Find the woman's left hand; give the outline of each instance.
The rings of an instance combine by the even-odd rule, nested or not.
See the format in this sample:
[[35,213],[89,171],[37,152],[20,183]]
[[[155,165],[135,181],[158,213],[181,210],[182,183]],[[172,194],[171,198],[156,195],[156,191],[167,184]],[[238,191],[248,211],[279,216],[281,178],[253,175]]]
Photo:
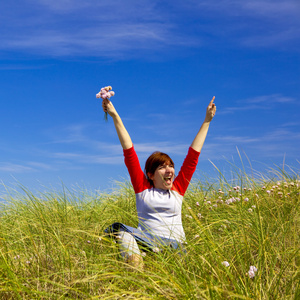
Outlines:
[[215,95],[210,102],[207,108],[206,113],[205,122],[211,122],[211,121],[215,115],[216,111],[216,106],[214,102],[213,104],[215,97]]

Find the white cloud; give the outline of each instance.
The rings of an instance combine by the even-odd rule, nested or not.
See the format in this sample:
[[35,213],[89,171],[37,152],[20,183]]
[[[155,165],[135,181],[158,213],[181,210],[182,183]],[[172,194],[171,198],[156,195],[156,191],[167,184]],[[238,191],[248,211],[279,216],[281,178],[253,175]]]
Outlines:
[[273,94],[269,95],[264,95],[246,99],[242,102],[251,103],[265,103],[269,104],[280,103],[290,103],[295,102],[295,99],[291,97],[280,95],[282,94]]
[[[60,159],[62,163],[63,162],[71,161],[77,164],[108,164],[116,165],[123,164],[124,160],[123,155],[109,155],[103,154],[95,155],[87,153],[84,154],[68,152],[57,152],[51,154],[51,158],[52,157],[56,159]],[[122,153],[121,148],[118,154]]]
[[10,163],[1,163],[0,166],[0,171],[11,173],[19,173],[30,172],[34,171],[34,169],[30,167],[18,164]]
[[38,162],[34,161],[30,161],[26,163],[30,166],[31,166],[36,169],[41,170],[54,170],[55,168],[54,169],[53,165],[45,163]]
[[187,4],[191,3],[194,7],[198,7],[206,10],[222,12],[226,15],[233,16],[249,16],[274,18],[278,19],[281,15],[282,18],[287,15],[297,17],[300,7],[300,3],[296,0],[244,0],[243,1],[237,0],[213,0],[209,1],[203,0],[194,0],[190,1],[187,1]]
[[1,40],[0,49],[9,50],[23,51],[45,55],[62,56],[69,55],[111,57],[123,58],[132,55],[132,51],[150,51],[149,53],[168,51],[171,47],[198,48],[203,46],[207,37],[215,37],[214,44],[226,38],[226,44],[234,43],[246,47],[287,46],[288,42],[294,44],[300,35],[299,27],[300,23],[297,12],[299,5],[297,1],[288,0],[284,1],[197,1],[188,0],[184,2],[174,1],[164,2],[144,0],[116,1],[78,1],[62,0],[58,1],[42,0],[28,0],[20,2],[15,8],[12,4],[0,4],[3,18],[0,24],[4,29],[0,30],[0,36]]
[[248,154],[250,158],[255,158],[259,157],[259,159],[268,158],[275,158],[282,157],[286,152],[290,158],[297,158],[299,152],[300,142],[300,134],[298,130],[295,131],[286,129],[285,127],[279,127],[271,131],[261,132],[261,135],[255,136],[257,137],[229,135],[215,136],[211,138],[212,142],[204,145],[204,150],[202,156],[216,159],[222,159],[223,156],[228,157],[236,153],[236,148],[243,150]]
[[272,94],[270,95],[266,95],[258,96],[241,100],[237,101],[237,105],[233,107],[226,107],[223,109],[218,111],[218,114],[222,115],[225,114],[233,113],[239,111],[260,110],[269,110],[273,109],[276,104],[291,104],[296,103],[296,99],[292,97],[286,96],[279,94]]
[[245,136],[218,136],[214,138],[214,140],[221,141],[225,143],[225,142],[229,142],[236,145],[241,144],[256,143],[260,141],[260,139],[258,138],[249,137]]

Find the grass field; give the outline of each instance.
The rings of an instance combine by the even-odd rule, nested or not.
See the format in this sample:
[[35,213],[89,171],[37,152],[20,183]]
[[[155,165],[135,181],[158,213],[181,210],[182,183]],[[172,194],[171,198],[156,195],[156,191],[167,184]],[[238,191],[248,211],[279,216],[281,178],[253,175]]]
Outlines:
[[145,270],[141,272],[130,269],[122,260],[118,251],[117,244],[102,232],[107,226],[116,221],[133,226],[137,225],[134,193],[129,183],[124,182],[114,191],[108,194],[96,194],[83,190],[68,190],[33,193],[25,189],[19,192],[8,190],[0,210],[0,299],[300,299],[300,239],[299,234],[300,230],[300,183],[298,174],[287,175],[284,171],[280,171],[272,178],[261,175],[254,179],[244,175],[239,175],[229,183],[220,175],[220,179],[215,182],[194,182],[186,194],[182,214],[187,240],[187,253],[182,255],[167,249],[160,253],[144,253]]

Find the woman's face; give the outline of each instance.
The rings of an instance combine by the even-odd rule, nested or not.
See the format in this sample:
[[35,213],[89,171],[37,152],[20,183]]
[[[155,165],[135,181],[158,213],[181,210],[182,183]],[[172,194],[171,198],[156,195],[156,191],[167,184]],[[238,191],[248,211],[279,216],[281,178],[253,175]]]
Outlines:
[[155,188],[161,189],[168,190],[172,188],[173,182],[175,175],[174,165],[169,162],[167,162],[162,165],[158,166],[154,173],[155,174],[148,174],[148,176],[153,182]]

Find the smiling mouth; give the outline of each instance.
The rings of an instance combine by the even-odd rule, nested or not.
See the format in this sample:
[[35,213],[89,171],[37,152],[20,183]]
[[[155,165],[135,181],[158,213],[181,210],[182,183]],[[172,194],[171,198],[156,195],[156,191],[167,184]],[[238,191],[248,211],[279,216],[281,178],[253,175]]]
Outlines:
[[169,184],[172,183],[172,177],[171,176],[169,177],[165,177],[164,179],[165,183]]

